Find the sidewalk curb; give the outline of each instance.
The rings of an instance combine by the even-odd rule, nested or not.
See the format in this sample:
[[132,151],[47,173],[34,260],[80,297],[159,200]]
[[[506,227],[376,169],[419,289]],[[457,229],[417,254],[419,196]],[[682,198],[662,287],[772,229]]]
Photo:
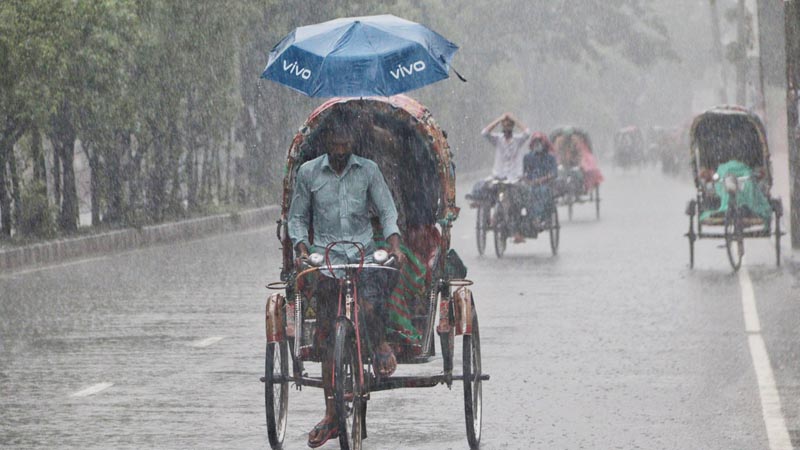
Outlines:
[[112,253],[166,243],[186,241],[206,236],[271,225],[277,217],[281,207],[275,205],[252,209],[244,211],[143,227],[139,229],[130,228],[81,237],[49,241],[32,245],[0,250],[0,273],[12,271],[31,266],[46,265],[95,255]]

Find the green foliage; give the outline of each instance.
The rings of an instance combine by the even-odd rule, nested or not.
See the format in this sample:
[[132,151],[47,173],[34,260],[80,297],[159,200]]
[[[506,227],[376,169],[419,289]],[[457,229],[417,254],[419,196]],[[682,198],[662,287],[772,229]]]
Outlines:
[[25,207],[21,210],[20,219],[17,230],[21,236],[30,238],[31,237],[44,239],[53,238],[56,234],[56,227],[54,218],[56,213],[49,203],[44,186],[38,183],[30,183],[24,189],[22,195],[22,203]]
[[[265,0],[4,0],[0,2],[0,98],[0,138],[7,141],[30,129],[40,130],[60,149],[59,130],[75,130],[64,139],[81,139],[95,189],[93,212],[104,222],[124,226],[225,209],[225,203],[264,203],[278,200],[285,154],[293,133],[320,100],[304,98],[284,87],[258,79],[270,48],[294,27],[344,16],[390,13],[427,24],[462,47],[453,64],[471,80],[466,85],[452,80],[411,93],[430,106],[451,137],[451,143],[459,152],[459,162],[483,160],[475,142],[478,130],[500,111],[512,109],[536,129],[568,120],[589,120],[593,111],[603,127],[613,122],[609,96],[600,84],[612,63],[620,79],[635,80],[642,72],[674,57],[665,25],[650,3],[644,0],[550,0],[546,1],[508,0],[499,2],[392,0],[380,2],[337,0],[317,2]],[[22,197],[27,216],[47,218],[46,213],[36,209],[38,197]],[[54,203],[73,195],[64,190]],[[592,94],[575,95],[581,88]]]

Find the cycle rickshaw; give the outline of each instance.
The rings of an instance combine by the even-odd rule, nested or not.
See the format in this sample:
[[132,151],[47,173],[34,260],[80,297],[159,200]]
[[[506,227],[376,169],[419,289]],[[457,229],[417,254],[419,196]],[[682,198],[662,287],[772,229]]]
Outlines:
[[[523,208],[515,214],[512,208],[520,208],[512,200],[512,196],[523,197],[522,191],[529,189],[527,185],[521,185],[503,180],[494,179],[487,182],[483,189],[485,194],[479,197],[468,196],[472,207],[476,208],[476,236],[477,248],[480,255],[484,255],[488,231],[492,231],[495,253],[498,258],[502,258],[505,252],[508,238],[516,231],[526,238],[537,238],[541,233],[548,232],[551,251],[553,255],[557,254],[560,238],[560,227],[555,198],[553,199],[547,220],[540,223],[535,223],[529,211]],[[514,215],[519,223],[514,224]]]
[[549,135],[550,141],[554,147],[559,165],[559,170],[556,189],[559,200],[559,204],[567,207],[569,221],[573,216],[573,208],[574,204],[595,203],[596,218],[600,218],[600,201],[599,186],[603,179],[592,150],[592,145],[588,133],[580,129],[572,127],[563,127],[555,130]]
[[769,196],[772,184],[771,163],[764,126],[758,116],[743,108],[735,106],[718,106],[695,117],[690,130],[691,163],[696,189],[696,197],[688,202],[686,213],[689,217],[689,229],[686,235],[689,241],[690,267],[694,267],[694,242],[699,239],[724,239],[727,256],[732,267],[735,271],[740,268],[744,251],[744,238],[775,238],[776,265],[780,265],[780,239],[783,233],[780,227],[780,222],[783,212],[781,199]]
[[[334,98],[321,105],[309,116],[290,146],[285,174],[281,218],[278,222],[277,233],[282,246],[283,262],[280,281],[267,286],[281,291],[269,296],[266,307],[265,400],[267,435],[272,449],[281,449],[287,425],[288,394],[291,387],[323,387],[322,377],[308,375],[305,365],[310,362],[321,362],[317,347],[314,307],[316,303],[311,277],[323,270],[340,270],[340,312],[335,323],[333,382],[338,437],[342,448],[360,449],[362,439],[366,437],[366,410],[372,393],[397,388],[450,386],[457,381],[463,382],[463,389],[467,439],[471,448],[477,448],[481,438],[482,383],[490,377],[482,372],[478,318],[464,267],[454,250],[450,248],[451,227],[460,212],[455,203],[455,174],[446,137],[424,106],[405,95],[376,98]],[[361,138],[366,144],[354,149],[354,153],[375,161],[381,169],[393,195],[399,215],[398,223],[408,250],[407,256],[417,262],[404,265],[399,276],[405,278],[406,283],[398,283],[391,295],[392,308],[405,313],[402,324],[388,335],[400,365],[429,362],[436,353],[435,335],[439,336],[443,371],[425,376],[378,376],[373,369],[368,336],[365,332],[354,281],[362,271],[389,267],[381,264],[387,257],[376,252],[373,264],[365,264],[363,250],[358,261],[333,267],[325,263],[326,255],[311,254],[309,266],[296,267],[287,228],[287,216],[297,169],[301,164],[318,156],[318,149],[313,144],[315,134],[335,110],[346,110],[354,115],[365,130]],[[454,369],[455,339],[462,337],[461,371]]]
[[644,137],[640,129],[635,126],[628,126],[618,130],[614,136],[614,162],[616,166],[626,169],[636,166],[643,166],[646,162]]

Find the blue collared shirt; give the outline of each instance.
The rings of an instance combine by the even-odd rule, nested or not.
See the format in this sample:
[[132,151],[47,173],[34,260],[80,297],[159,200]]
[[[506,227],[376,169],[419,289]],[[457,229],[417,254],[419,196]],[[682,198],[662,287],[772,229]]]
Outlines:
[[[303,164],[298,171],[288,216],[288,233],[294,247],[303,242],[312,251],[323,253],[325,246],[332,242],[345,240],[358,242],[364,245],[368,262],[375,248],[373,238],[373,229],[370,219],[370,205],[374,206],[385,237],[400,233],[397,223],[398,215],[391,193],[379,168],[375,162],[352,154],[342,174],[336,174],[329,164],[328,155],[325,154]],[[358,262],[358,251],[351,246],[335,248],[331,253],[331,263],[336,264]],[[309,241],[309,229],[313,222],[314,236],[313,249]]]

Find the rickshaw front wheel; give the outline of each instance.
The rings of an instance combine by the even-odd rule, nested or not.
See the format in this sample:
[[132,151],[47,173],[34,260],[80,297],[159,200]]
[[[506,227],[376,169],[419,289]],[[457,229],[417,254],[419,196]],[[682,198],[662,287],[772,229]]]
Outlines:
[[282,448],[287,424],[288,400],[289,388],[288,376],[289,366],[288,346],[286,341],[267,343],[265,355],[265,402],[267,433],[270,445],[273,450],[278,450]]
[[362,382],[363,368],[358,362],[358,356],[353,328],[347,320],[339,320],[336,325],[334,353],[334,403],[339,429],[339,441],[341,450],[362,450],[362,440],[366,434],[364,415],[366,405],[364,386]]
[[595,188],[594,194],[594,198],[596,209],[596,219],[600,219],[600,201],[599,186],[598,184]]
[[734,271],[738,271],[741,266],[742,260],[744,253],[744,245],[743,230],[740,216],[735,209],[730,207],[726,213],[724,224],[724,231],[725,245],[729,261]]
[[480,343],[480,338],[477,314],[473,307],[472,328],[472,335],[463,335],[463,379],[465,412],[467,439],[471,449],[479,448],[482,424],[482,384],[481,377],[482,373]]
[[480,204],[477,209],[476,228],[476,233],[477,247],[479,255],[483,256],[485,251],[487,230],[489,225],[489,212],[490,208],[488,205]]
[[551,251],[553,256],[557,255],[560,238],[560,227],[557,208],[553,204],[550,221],[549,228],[549,232]]

